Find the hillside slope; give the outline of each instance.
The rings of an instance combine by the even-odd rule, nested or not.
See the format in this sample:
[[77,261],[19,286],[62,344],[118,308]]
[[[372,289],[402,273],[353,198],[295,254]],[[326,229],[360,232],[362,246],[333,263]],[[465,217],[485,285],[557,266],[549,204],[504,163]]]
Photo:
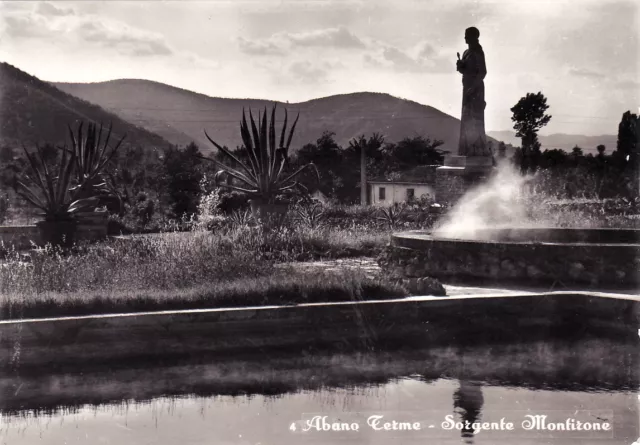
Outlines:
[[[243,108],[251,108],[253,112],[271,106],[272,102],[264,100],[215,98],[159,83],[145,80],[124,79],[106,82],[85,84],[55,83],[56,87],[76,96],[97,104],[131,122],[141,125],[174,143],[183,145],[193,140],[205,151],[213,148],[203,135],[205,129],[216,142],[234,148],[241,143],[240,139],[239,124]],[[338,143],[345,147],[349,140],[362,134],[369,136],[374,132],[382,133],[388,142],[396,142],[405,137],[418,135],[443,140],[445,150],[456,151],[459,137],[459,120],[432,107],[380,93],[361,92],[322,98],[299,103],[279,104],[281,108],[286,107],[290,116],[300,112],[300,119],[292,143],[292,150],[296,150],[306,143],[315,142],[325,130],[335,132]],[[282,110],[277,118],[281,121],[283,117]]]
[[54,86],[24,72],[6,63],[0,63],[0,144],[18,146],[24,145],[28,147],[46,142],[57,144],[66,142],[68,133],[67,124],[73,125],[80,120],[113,125],[113,137],[120,137],[126,133],[126,145],[141,146],[150,149],[169,146],[169,142],[159,136],[125,121],[120,117],[84,100],[80,99],[58,89]]

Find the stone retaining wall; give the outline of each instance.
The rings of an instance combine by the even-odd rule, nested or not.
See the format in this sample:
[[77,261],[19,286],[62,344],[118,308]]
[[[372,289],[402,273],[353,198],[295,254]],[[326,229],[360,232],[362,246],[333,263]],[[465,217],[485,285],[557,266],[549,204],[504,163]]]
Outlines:
[[557,283],[562,284],[612,285],[633,286],[639,284],[640,258],[640,246],[631,244],[578,244],[507,242],[487,242],[434,239],[430,237],[414,238],[399,234],[392,237],[392,244],[385,249],[378,261],[382,269],[392,278],[401,279],[424,277],[467,279],[480,279],[491,281],[527,282],[533,284]]

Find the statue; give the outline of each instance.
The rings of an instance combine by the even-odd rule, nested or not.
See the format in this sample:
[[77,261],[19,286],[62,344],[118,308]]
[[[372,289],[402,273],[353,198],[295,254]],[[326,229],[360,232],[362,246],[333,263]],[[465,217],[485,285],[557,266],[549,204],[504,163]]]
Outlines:
[[473,26],[465,30],[465,40],[469,47],[463,54],[461,60],[458,52],[457,71],[462,74],[463,92],[461,122],[458,155],[463,156],[492,156],[485,133],[484,112],[486,105],[484,97],[484,79],[487,74],[484,53],[479,41],[480,34],[478,29]]
[[453,393],[454,406],[454,410],[460,417],[465,426],[461,430],[461,436],[465,443],[472,444],[475,433],[477,432],[472,425],[480,420],[484,401],[482,390],[482,386],[480,384],[460,379],[460,387]]

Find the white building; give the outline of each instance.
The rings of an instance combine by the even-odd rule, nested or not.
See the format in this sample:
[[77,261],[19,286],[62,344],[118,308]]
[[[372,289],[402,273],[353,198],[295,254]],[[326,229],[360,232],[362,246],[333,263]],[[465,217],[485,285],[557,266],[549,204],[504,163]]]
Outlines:
[[426,196],[435,199],[435,174],[437,165],[421,165],[405,171],[394,173],[384,178],[374,178],[368,182],[368,203],[372,205],[381,206],[388,206],[396,203],[405,202],[415,199],[419,199]]
[[426,196],[435,197],[435,189],[433,185],[425,182],[409,181],[369,181],[369,186],[371,191],[370,198],[370,204],[378,206],[388,206],[396,203],[405,202]]

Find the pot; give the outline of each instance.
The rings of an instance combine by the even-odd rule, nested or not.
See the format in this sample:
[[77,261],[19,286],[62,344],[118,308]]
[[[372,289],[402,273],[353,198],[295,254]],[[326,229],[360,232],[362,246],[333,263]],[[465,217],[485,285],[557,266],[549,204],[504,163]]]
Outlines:
[[42,244],[51,244],[55,246],[68,247],[72,246],[75,240],[75,236],[77,227],[76,221],[62,220],[60,221],[41,221],[36,224],[40,233],[40,239]]

